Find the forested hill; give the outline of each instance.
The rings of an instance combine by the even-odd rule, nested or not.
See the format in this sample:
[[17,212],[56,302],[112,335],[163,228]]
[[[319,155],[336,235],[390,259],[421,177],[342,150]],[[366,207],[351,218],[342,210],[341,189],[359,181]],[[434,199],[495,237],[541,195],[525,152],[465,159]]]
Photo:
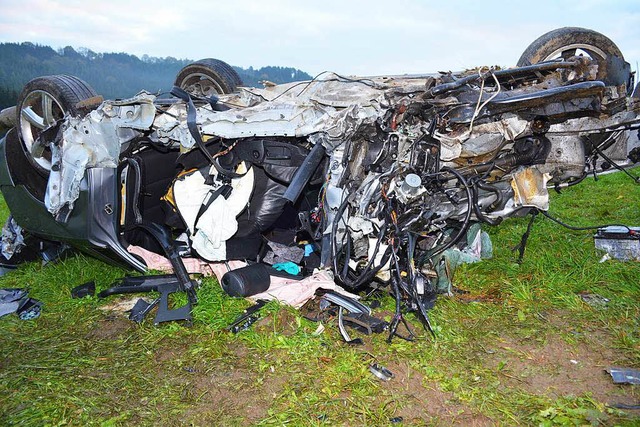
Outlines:
[[[176,75],[181,68],[194,61],[170,57],[162,58],[150,57],[144,54],[141,58],[124,53],[97,53],[85,48],[75,49],[69,46],[56,51],[50,47],[26,42],[22,43],[0,43],[0,109],[15,105],[20,91],[26,82],[35,77],[56,74],[69,74],[79,77],[88,83],[106,99],[131,97],[143,89],[153,93],[171,90]],[[260,80],[267,80],[278,83],[311,79],[310,75],[298,69],[287,67],[269,66],[258,69],[234,67],[246,86],[258,86]]]

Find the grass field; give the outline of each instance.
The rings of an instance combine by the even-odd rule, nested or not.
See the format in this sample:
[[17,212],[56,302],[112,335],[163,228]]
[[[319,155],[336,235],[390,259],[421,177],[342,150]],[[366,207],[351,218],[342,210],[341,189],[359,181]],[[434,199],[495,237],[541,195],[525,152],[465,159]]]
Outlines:
[[[21,322],[14,314],[0,319],[0,425],[167,425],[390,425],[401,420],[402,425],[571,425],[640,425],[640,411],[614,409],[611,404],[640,404],[639,386],[614,385],[604,369],[610,366],[640,367],[640,262],[599,261],[603,254],[595,250],[591,232],[571,232],[540,216],[536,221],[522,265],[511,250],[527,227],[528,218],[512,219],[489,231],[494,245],[494,258],[458,269],[454,283],[469,293],[440,298],[431,314],[437,337],[434,341],[412,315],[407,316],[420,338],[412,343],[396,339],[389,345],[384,334],[365,338],[362,347],[343,344],[335,324],[329,323],[323,333],[315,334],[318,325],[299,316],[296,311],[270,302],[265,317],[250,330],[233,335],[223,329],[250,303],[225,296],[213,278],[203,280],[192,328],[177,324],[154,326],[151,319],[138,326],[119,313],[103,309],[119,298],[71,300],[70,288],[93,279],[100,290],[128,272],[80,255],[43,268],[38,262],[25,265],[0,280],[0,287],[29,287],[31,296],[44,302],[41,318]],[[550,212],[573,225],[620,223],[640,226],[640,187],[621,174],[610,174],[553,195]],[[395,373],[389,382],[378,381],[367,369],[374,360]],[[582,301],[579,293],[594,293],[610,299],[607,305],[593,307]],[[389,316],[394,305],[388,296],[374,296],[383,302],[376,312]]]

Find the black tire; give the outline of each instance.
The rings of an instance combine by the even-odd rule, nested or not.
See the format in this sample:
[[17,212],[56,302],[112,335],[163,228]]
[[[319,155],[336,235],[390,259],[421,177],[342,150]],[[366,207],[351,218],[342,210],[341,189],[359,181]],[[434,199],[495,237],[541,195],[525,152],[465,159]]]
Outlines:
[[243,83],[236,71],[228,64],[223,61],[211,58],[206,58],[190,64],[181,69],[175,80],[174,85],[179,87],[196,96],[208,96],[218,94],[226,94],[235,92]]
[[[592,30],[578,27],[564,27],[549,32],[539,37],[524,51],[517,64],[519,66],[526,66],[560,57],[567,58],[575,55],[579,49],[598,63],[598,70],[596,78],[608,85],[615,85],[626,84],[628,89],[633,81],[631,74],[624,71],[608,70],[611,55],[617,57],[624,63],[623,54],[613,41],[602,34]],[[583,138],[586,150],[590,154],[593,146],[598,146],[602,149],[606,149],[617,141],[613,139],[605,145],[600,145],[610,136],[609,131],[601,134],[593,134]]]
[[37,143],[37,139],[44,130],[52,126],[67,114],[74,116],[85,114],[92,108],[96,107],[102,101],[102,97],[98,96],[94,89],[81,79],[68,75],[54,75],[35,78],[26,84],[20,94],[16,110],[16,121],[18,133],[27,157],[36,170],[43,175],[48,175],[51,164],[50,150],[42,144]]
[[578,27],[564,27],[549,32],[536,39],[523,53],[518,61],[516,66],[526,66],[549,60],[559,56],[565,58],[574,56],[578,50],[584,51],[594,60],[598,62],[598,68],[597,79],[607,82],[608,71],[606,65],[606,59],[610,56],[616,56],[624,60],[622,53],[615,43],[602,34],[592,30]]

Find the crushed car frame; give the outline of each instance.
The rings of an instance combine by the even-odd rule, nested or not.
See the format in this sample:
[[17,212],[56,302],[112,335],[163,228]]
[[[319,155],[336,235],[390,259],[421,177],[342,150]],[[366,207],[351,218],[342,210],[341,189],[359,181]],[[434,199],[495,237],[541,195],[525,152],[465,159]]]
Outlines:
[[[246,89],[232,68],[220,60],[202,60],[183,68],[169,99],[142,92],[130,99],[103,102],[86,83],[72,76],[47,76],[30,81],[20,95],[15,126],[0,143],[0,186],[13,216],[3,233],[3,253],[8,256],[17,251],[17,242],[32,239],[55,249],[58,241],[107,261],[146,271],[146,261],[130,252],[131,245],[168,254],[164,238],[182,254],[214,262],[240,259],[263,262],[266,251],[278,244],[287,248],[305,248],[295,261],[310,273],[315,267],[331,272],[337,284],[354,291],[375,284],[388,287],[398,302],[391,334],[402,320],[400,309],[402,299],[428,324],[427,312],[438,293],[448,292],[450,285],[447,252],[470,241],[470,227],[476,223],[498,224],[507,217],[549,208],[548,187],[560,188],[579,183],[595,166],[595,158],[613,144],[624,143],[628,130],[638,128],[638,90],[628,63],[612,41],[595,31],[578,28],[562,28],[543,35],[526,49],[515,68],[499,69],[484,67],[466,71],[414,76],[348,77],[326,72],[310,81]],[[191,289],[188,278],[182,277],[183,287]],[[152,234],[148,224],[160,224]]]

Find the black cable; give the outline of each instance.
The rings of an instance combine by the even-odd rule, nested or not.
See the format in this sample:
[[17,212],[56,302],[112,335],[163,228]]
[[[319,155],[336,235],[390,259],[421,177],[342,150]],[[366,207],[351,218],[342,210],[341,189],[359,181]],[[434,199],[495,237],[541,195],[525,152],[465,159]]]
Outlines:
[[513,248],[512,247],[512,251],[518,250],[519,253],[517,263],[522,264],[524,257],[526,246],[536,218],[540,210],[535,207],[531,212],[531,217],[526,230],[524,234],[522,235],[520,243]]
[[636,177],[632,175],[632,174],[622,167],[616,163],[606,155],[603,152],[598,146],[594,146],[594,148],[599,155],[605,160],[608,162],[616,169],[623,172],[633,180],[636,184],[640,184],[640,177]]
[[[394,263],[393,273],[395,273],[395,277],[391,277],[391,283],[395,298],[395,312],[394,317],[389,327],[389,335],[386,341],[390,344],[394,336],[396,336],[407,341],[415,341],[415,336],[408,323],[401,313],[401,298],[400,285],[402,282],[402,278],[398,261],[398,257],[394,247],[392,251]],[[410,336],[405,336],[398,333],[397,330],[401,322],[404,325]]]
[[452,168],[445,167],[441,169],[444,172],[448,172],[455,176],[464,188],[467,198],[467,202],[468,206],[466,210],[466,214],[461,227],[457,234],[445,244],[435,250],[429,252],[429,257],[433,257],[443,252],[451,247],[459,241],[467,231],[472,213],[473,197],[469,185],[463,176]]
[[546,217],[560,225],[568,229],[576,231],[581,231],[596,230],[601,228],[612,227],[621,227],[626,228],[629,232],[631,229],[629,226],[620,224],[610,224],[594,226],[578,227],[569,225],[554,217],[547,212],[542,210],[538,210]]
[[496,201],[493,204],[497,206],[502,202],[502,196],[498,188],[491,187],[491,189],[483,188],[480,183],[482,181],[477,180],[471,187],[473,198],[473,209],[476,216],[481,222],[484,222],[492,226],[495,226],[501,223],[503,219],[502,217],[498,217],[494,219],[487,217],[481,210],[479,203],[478,188],[485,189],[494,193],[497,197]]
[[562,183],[558,183],[554,184],[554,190],[559,194],[561,193],[561,189],[567,188],[578,184],[582,182],[588,175],[587,171],[585,170],[580,177],[571,181],[566,182]]
[[349,251],[346,255],[342,272],[339,266],[336,234],[338,230],[338,223],[341,219],[350,199],[348,195],[338,208],[333,221],[330,240],[333,270],[339,280],[348,287],[356,288],[369,281],[374,277],[387,262],[391,254],[390,247],[386,249],[379,264],[374,267],[373,264],[379,250],[382,240],[387,229],[387,221],[383,223],[378,234],[378,238],[371,257],[359,276],[354,275],[355,279],[351,280],[345,272],[349,272],[348,266],[349,256]]

